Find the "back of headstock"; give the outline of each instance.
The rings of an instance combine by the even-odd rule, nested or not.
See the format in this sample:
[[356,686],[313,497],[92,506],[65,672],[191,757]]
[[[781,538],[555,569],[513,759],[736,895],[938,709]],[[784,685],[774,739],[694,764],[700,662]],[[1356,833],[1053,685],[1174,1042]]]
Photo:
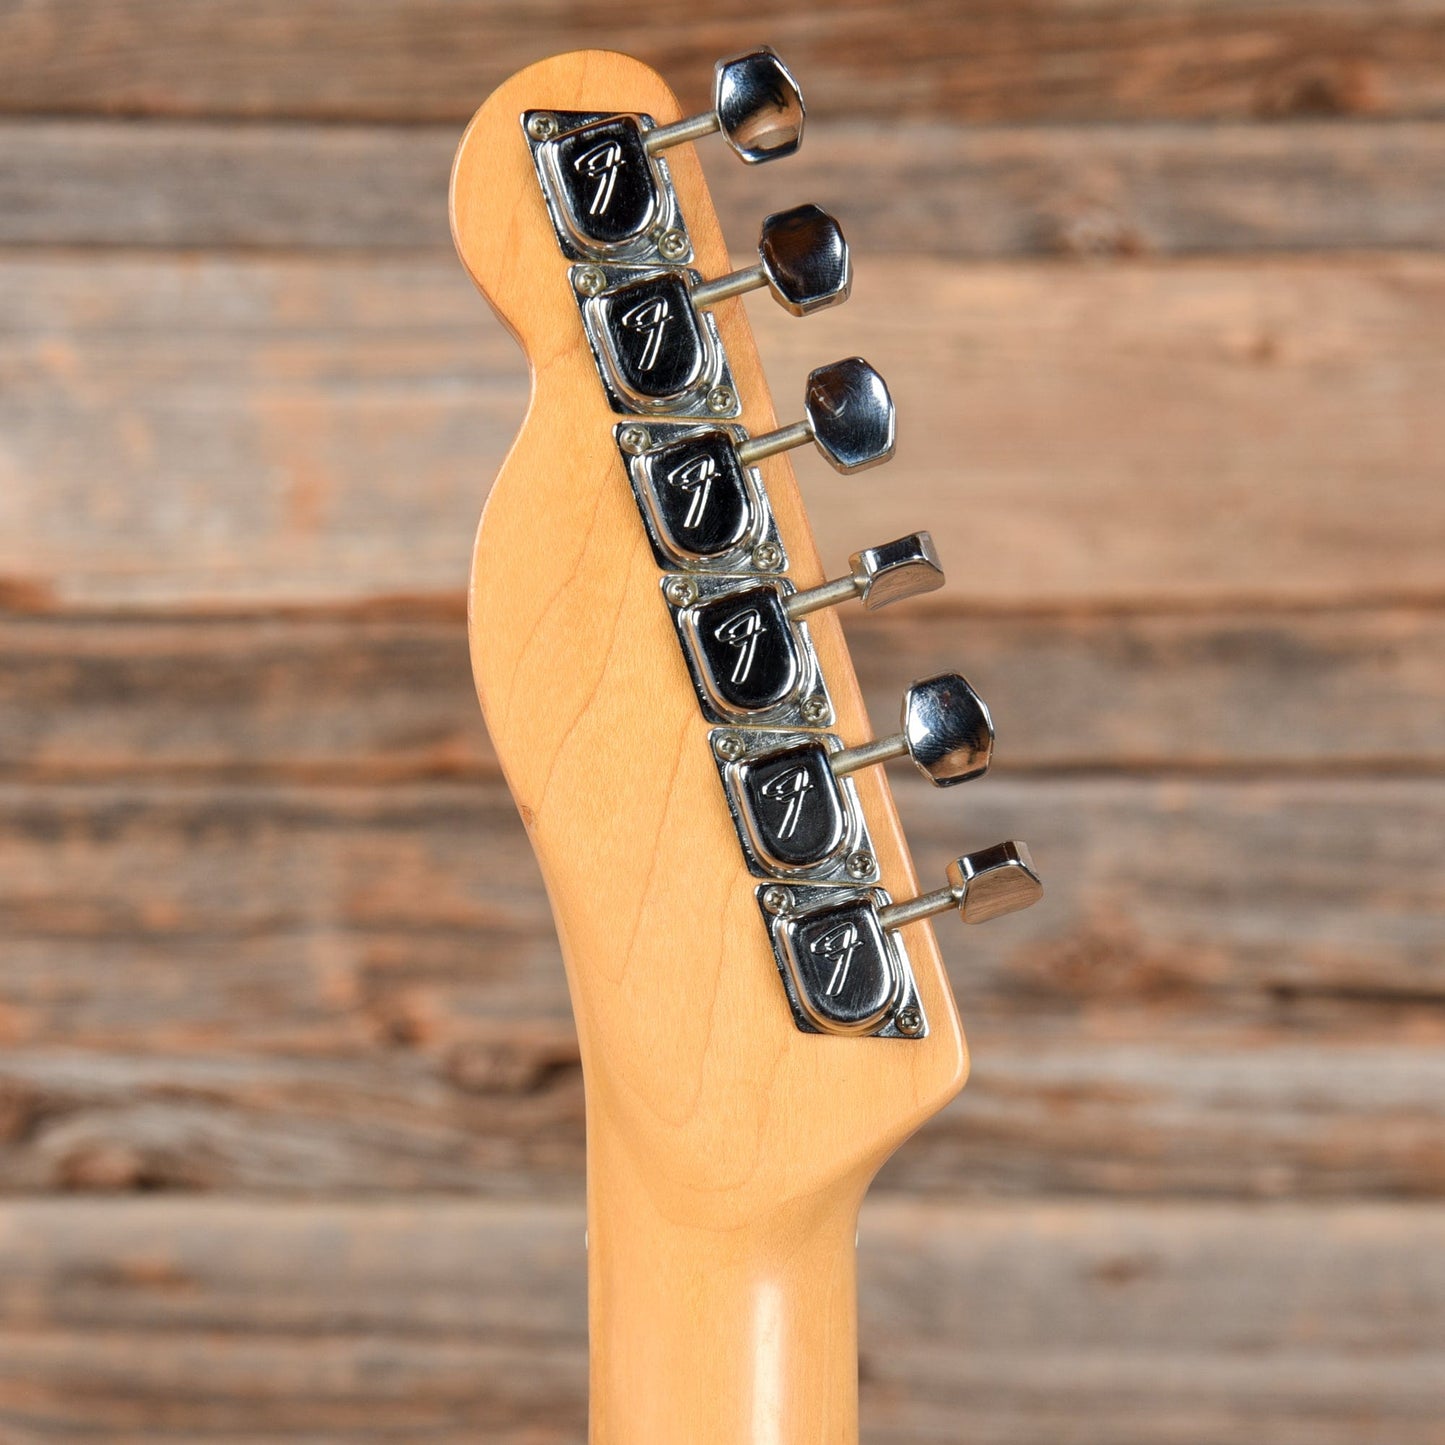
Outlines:
[[846,297],[850,262],[837,225],[811,206],[769,218],[755,266],[733,273],[692,142],[719,127],[745,160],[771,159],[795,149],[802,118],[785,71],[762,55],[720,73],[718,114],[687,121],[655,72],[622,55],[580,51],[535,64],[503,85],[474,117],[458,152],[452,187],[453,232],[465,266],[527,352],[534,382],[530,411],[487,502],[476,544],[470,599],[471,658],[487,724],[545,876],[565,955],[587,1089],[595,1442],[849,1441],[856,1431],[852,1238],[859,1199],[885,1157],[964,1083],[966,1046],[927,915],[958,904],[971,919],[1032,902],[1038,880],[1015,844],[953,864],[948,889],[919,896],[881,761],[907,753],[939,783],[962,781],[987,767],[992,723],[961,677],[936,678],[909,691],[902,734],[874,742],[835,608],[848,600],[882,606],[942,581],[926,534],[860,551],[831,583],[818,557],[784,448],[814,440],[839,470],[858,470],[892,453],[892,407],[880,378],[856,358],[817,370],[799,424],[779,429],[740,297],[763,288],[799,316]]

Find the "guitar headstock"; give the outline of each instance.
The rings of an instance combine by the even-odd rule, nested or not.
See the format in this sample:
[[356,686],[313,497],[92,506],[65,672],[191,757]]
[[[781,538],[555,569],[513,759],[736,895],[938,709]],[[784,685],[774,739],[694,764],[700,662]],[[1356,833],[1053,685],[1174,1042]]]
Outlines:
[[947,887],[920,895],[881,763],[908,756],[938,784],[962,782],[988,767],[993,724],[964,679],[950,674],[907,689],[900,733],[874,739],[838,620],[848,605],[881,606],[940,585],[943,574],[927,533],[864,547],[834,576],[821,567],[786,452],[811,442],[843,473],[884,461],[893,453],[893,406],[881,377],[857,357],[818,367],[792,425],[779,427],[748,324],[744,293],[762,290],[799,317],[847,298],[852,263],[838,223],[806,204],[764,220],[755,263],[733,272],[693,144],[715,130],[747,162],[789,155],[802,139],[803,103],[783,64],[765,50],[720,68],[714,111],[688,120],[655,72],[624,56],[590,51],[557,56],[514,75],[479,110],[462,140],[452,179],[452,226],[463,264],[525,349],[534,378],[530,411],[487,502],[475,548],[470,613],[472,662],[487,724],[545,876],[565,954],[586,1079],[590,1146],[633,1161],[699,1225],[734,1223],[830,1188],[857,1197],[888,1153],[964,1083],[965,1044],[928,915],[957,906],[969,922],[1033,902],[1039,884],[1023,845],[1007,844],[949,865]]

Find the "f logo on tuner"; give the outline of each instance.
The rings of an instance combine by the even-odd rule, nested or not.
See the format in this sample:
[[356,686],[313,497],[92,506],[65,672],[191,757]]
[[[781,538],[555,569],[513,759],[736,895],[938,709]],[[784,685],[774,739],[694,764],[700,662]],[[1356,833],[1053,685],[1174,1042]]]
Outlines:
[[788,838],[794,835],[806,795],[814,785],[806,767],[800,766],[769,779],[760,789],[761,795],[784,806],[784,817],[777,830],[779,837]]
[[766,631],[757,608],[749,608],[735,614],[716,630],[715,637],[737,650],[730,679],[733,684],[742,684],[747,680],[756,656],[758,640]]
[[604,140],[573,160],[573,169],[595,182],[587,213],[591,216],[604,215],[607,211],[615,190],[617,173],[624,164],[621,145],[615,140]]
[[827,932],[812,945],[813,951],[833,964],[833,971],[824,992],[827,997],[836,997],[845,985],[853,956],[860,944],[859,931],[855,923],[846,920]]
[[638,369],[643,372],[651,370],[659,356],[664,329],[671,318],[670,306],[666,297],[656,296],[643,300],[623,313],[619,319],[621,327],[636,334],[646,334],[646,340],[637,362]]

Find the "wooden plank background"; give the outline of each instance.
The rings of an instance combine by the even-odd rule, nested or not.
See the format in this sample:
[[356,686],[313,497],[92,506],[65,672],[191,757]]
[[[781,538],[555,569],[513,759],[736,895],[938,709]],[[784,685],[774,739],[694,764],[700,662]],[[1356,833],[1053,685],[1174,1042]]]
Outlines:
[[863,1425],[871,1445],[1442,1445],[1445,1425],[1445,6],[1440,0],[1073,0],[700,6],[663,14],[592,1],[0,0],[0,1442],[247,1445],[570,1445],[583,1439],[582,1116],[576,1051],[544,895],[478,720],[466,672],[461,590],[477,511],[526,401],[521,357],[462,277],[445,235],[445,177],[460,123],[507,72],[549,51],[600,43],[641,54],[701,105],[716,55],[771,39],[803,77],[814,122],[802,156],[757,172],[705,155],[737,251],[767,208],[809,197],[840,211],[858,254],[851,304],[800,326],[760,302],[751,309],[781,409],[819,359],[861,351],[889,377],[901,408],[898,462],[855,480],[801,468],[825,556],[922,524],[939,536],[951,582],[925,605],[847,624],[875,719],[886,722],[908,677],[962,664],[996,709],[999,763],[961,802],[899,777],[900,802],[920,863],[1014,832],[1034,843],[1051,885],[1044,907],[988,930],[942,933],[975,1051],[975,1081],[885,1172],[863,1219]]

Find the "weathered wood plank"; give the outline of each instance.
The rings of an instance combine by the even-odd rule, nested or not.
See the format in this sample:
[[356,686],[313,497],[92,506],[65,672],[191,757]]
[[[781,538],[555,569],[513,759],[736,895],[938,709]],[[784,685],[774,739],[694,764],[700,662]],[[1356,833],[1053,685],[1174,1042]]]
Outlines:
[[705,104],[713,60],[769,38],[801,76],[813,114],[951,116],[1011,120],[1429,113],[1445,110],[1445,23],[1437,0],[1385,7],[1314,0],[1259,6],[1232,0],[1041,1],[1024,7],[1001,0],[961,7],[939,0],[910,4],[906,19],[867,0],[815,0],[769,14],[765,28],[747,5],[671,14],[665,27],[643,12],[596,0],[464,0],[347,0],[303,8],[278,0],[176,6],[163,0],[114,0],[100,11],[80,0],[35,0],[0,13],[0,98],[13,111],[461,120],[511,71],[550,52],[592,46],[623,50],[658,66],[691,106]]
[[[1445,125],[1440,122],[1045,126],[1002,128],[885,120],[865,125],[841,121],[815,128],[803,152],[786,167],[749,169],[720,162],[710,168],[717,205],[728,233],[743,243],[763,215],[807,195],[841,211],[858,256],[873,265],[887,252],[977,258],[1006,255],[1185,254],[1223,251],[1441,248],[1445,225]],[[444,202],[457,127],[259,125],[0,120],[0,245],[265,248],[450,249]]]
[[[483,1436],[517,1445],[580,1440],[585,1412],[582,1216],[576,1205],[301,1206],[157,1200],[143,1202],[8,1204],[0,1214],[0,1305],[8,1326],[0,1353],[0,1424],[26,1442],[86,1438],[243,1442],[335,1440],[458,1442]],[[891,1445],[956,1439],[962,1417],[970,1439],[997,1442],[1044,1438],[1067,1423],[1072,1442],[1212,1441],[1242,1431],[1263,1442],[1432,1441],[1445,1395],[1437,1356],[1445,1315],[1445,1236],[1438,1208],[1334,1207],[931,1206],[877,1196],[865,1206],[860,1259],[861,1367],[865,1437]]]
[[[498,785],[405,785],[381,791],[133,787],[2,792],[0,908],[9,932],[1,956],[0,1187],[11,1189],[236,1188],[268,1192],[525,1191],[571,1186],[582,1165],[581,1094],[560,966],[532,862]],[[994,929],[942,933],[977,1055],[974,1081],[959,1104],[903,1151],[888,1177],[898,1186],[939,1192],[1060,1190],[1170,1194],[1439,1194],[1445,1187],[1441,874],[1423,865],[1440,838],[1445,782],[1209,783],[1043,780],[976,784],[965,800],[905,784],[901,799],[916,857],[930,871],[955,849],[1013,833],[1033,842],[1051,883],[1045,905]]]
[[[925,522],[953,567],[952,599],[991,606],[1066,602],[1438,600],[1445,588],[1444,359],[1437,342],[1445,300],[1445,261],[1391,256],[1315,264],[1198,262],[1083,270],[1053,266],[963,266],[895,258],[861,274],[852,304],[800,325],[763,301],[752,307],[782,410],[821,357],[863,352],[888,375],[902,415],[900,459],[888,472],[840,482],[814,457],[801,463],[824,556],[841,560],[859,544]],[[11,257],[0,262],[0,573],[14,596],[111,605],[241,603],[456,592],[482,496],[524,407],[525,372],[516,351],[448,260]]]
[[[1444,613],[1433,610],[996,616],[914,606],[900,613],[858,614],[847,622],[851,649],[879,728],[889,725],[906,681],[963,665],[986,694],[1001,726],[1000,765],[1010,771],[1116,769],[1440,770],[1445,767]],[[0,775],[34,781],[145,776],[377,781],[422,776],[483,776],[496,767],[473,697],[460,598],[449,608],[240,617],[0,615]]]

